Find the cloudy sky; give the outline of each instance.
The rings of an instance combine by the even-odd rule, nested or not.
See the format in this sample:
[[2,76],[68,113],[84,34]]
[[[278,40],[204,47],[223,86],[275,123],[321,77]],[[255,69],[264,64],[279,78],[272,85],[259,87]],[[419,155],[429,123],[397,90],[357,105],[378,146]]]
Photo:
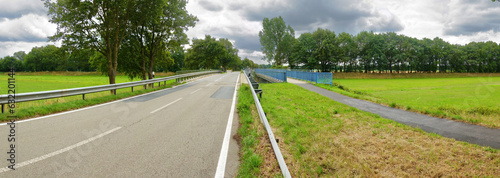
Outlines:
[[[297,38],[301,33],[315,31],[318,27],[331,29],[337,33],[344,32],[355,34],[363,30],[378,32],[395,32],[418,38],[430,38],[439,37],[451,43],[464,44],[474,41],[492,41],[500,43],[500,3],[488,0],[349,0],[206,0],[189,0],[187,7],[188,11],[199,18],[199,22],[187,32],[189,38],[203,38],[206,33],[218,38],[227,38],[234,43],[239,50],[239,54],[241,58],[247,57],[261,64],[266,62],[262,60],[261,46],[257,35],[262,28],[262,18],[282,16],[287,24],[291,25],[295,30]],[[30,51],[32,47],[50,44],[60,45],[60,43],[47,42],[47,37],[55,33],[56,25],[50,23],[46,14],[47,10],[40,0],[0,0],[0,57],[11,55],[17,51]]]

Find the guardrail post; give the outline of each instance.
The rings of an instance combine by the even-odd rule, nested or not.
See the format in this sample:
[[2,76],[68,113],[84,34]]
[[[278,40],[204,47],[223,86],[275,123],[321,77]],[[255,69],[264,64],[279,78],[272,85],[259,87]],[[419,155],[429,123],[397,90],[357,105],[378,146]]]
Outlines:
[[116,94],[116,90],[118,89],[114,89],[113,92],[115,96]]
[[131,92],[134,92],[133,85],[131,88]]
[[4,112],[4,104],[1,104],[1,110],[3,114]]
[[82,94],[82,97],[84,101],[85,99],[85,94]]

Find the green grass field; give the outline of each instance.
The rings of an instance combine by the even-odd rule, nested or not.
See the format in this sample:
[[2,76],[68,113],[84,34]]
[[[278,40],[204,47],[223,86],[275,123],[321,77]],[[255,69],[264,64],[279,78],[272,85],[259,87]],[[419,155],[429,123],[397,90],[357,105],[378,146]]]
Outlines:
[[[15,115],[19,119],[23,119],[45,115],[84,107],[107,102],[132,96],[156,90],[171,87],[178,84],[173,80],[168,80],[165,86],[162,81],[160,89],[157,84],[155,84],[155,88],[148,88],[146,91],[143,87],[139,86],[134,87],[134,92],[132,92],[130,88],[117,89],[117,95],[113,95],[108,91],[93,93],[85,95],[86,100],[83,100],[81,95],[35,101],[16,103],[16,110]],[[39,72],[35,73],[16,73],[15,79],[16,83],[16,93],[32,92],[54,90],[101,85],[109,84],[107,76],[104,76],[94,72]],[[0,75],[0,81],[5,81],[4,85],[0,84],[0,94],[7,94],[7,81],[8,75],[5,73],[4,75]],[[130,82],[131,80],[127,76],[119,75],[115,78],[117,83]],[[7,120],[8,113],[0,114],[0,122],[8,121]],[[173,73],[158,73],[157,76],[162,77],[173,75]],[[139,79],[135,79],[132,81],[136,81]]]
[[[500,175],[500,154],[498,150],[457,141],[421,131],[378,116],[342,104],[293,84],[285,83],[277,84],[261,84],[264,93],[261,102],[276,137],[280,140],[278,144],[293,177],[443,177],[477,177],[494,177]],[[261,140],[267,135],[252,127],[245,127],[250,148],[245,150],[245,154],[252,156],[251,151],[256,154],[255,159],[243,159],[241,164],[252,165],[244,167],[246,171],[240,171],[240,177],[267,177],[264,173],[268,166],[264,164],[266,157],[261,153],[273,151],[269,147],[259,146],[259,142],[254,140]],[[253,107],[249,106],[250,111],[240,112],[240,117],[246,118],[244,122],[254,124],[258,119],[250,120]],[[251,91],[240,90],[239,97],[248,98]],[[250,103],[254,101],[247,99],[238,101]]]
[[336,86],[332,87],[325,85],[318,85],[318,86],[350,96],[375,102],[398,108],[414,111],[439,117],[447,118],[495,128],[500,128],[500,91],[500,77],[469,77],[465,78],[431,78],[391,79],[335,79]]
[[[73,88],[82,87],[92,86],[103,85],[109,84],[109,79],[108,77],[95,72],[38,72],[36,73],[18,73],[15,75],[16,83],[16,89],[17,93],[33,92]],[[7,94],[8,87],[7,82],[8,77],[7,73],[2,74],[4,75],[0,75],[0,82],[3,81],[4,83],[0,83],[0,94]],[[135,78],[131,81],[126,75],[116,75],[116,83],[121,83],[133,81],[139,81],[139,79]],[[159,74],[159,76],[164,76],[173,75],[173,73],[163,74]]]

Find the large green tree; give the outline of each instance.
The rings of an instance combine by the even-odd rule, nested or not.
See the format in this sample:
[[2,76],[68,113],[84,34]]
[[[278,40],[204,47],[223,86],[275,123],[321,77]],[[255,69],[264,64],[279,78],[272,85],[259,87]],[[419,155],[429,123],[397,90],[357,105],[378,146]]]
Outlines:
[[311,69],[315,69],[317,61],[314,55],[314,53],[317,47],[316,48],[316,43],[311,33],[304,33],[299,36],[293,48],[294,49],[292,53],[292,58],[294,58],[296,63],[295,65],[303,65],[303,68]]
[[[131,34],[125,40],[125,48],[132,50],[135,54],[126,54],[130,51],[123,51],[124,55],[123,62],[127,64],[120,70],[125,72],[131,77],[139,77],[144,80],[148,78],[151,79],[153,70],[156,68],[156,64],[160,64],[164,65],[174,63],[170,57],[168,49],[176,48],[182,44],[188,43],[187,35],[185,33],[188,27],[194,26],[197,18],[186,11],[186,0],[140,0],[136,2],[136,8],[143,13],[136,13],[131,19],[133,26]],[[169,68],[164,66],[162,68]]]
[[314,38],[316,49],[314,55],[315,59],[317,60],[319,65],[318,67],[323,71],[329,71],[334,67],[335,67],[338,62],[338,57],[339,53],[338,49],[338,42],[336,38],[335,32],[325,29],[318,28],[312,35],[313,40]]
[[292,49],[295,38],[295,34],[294,30],[290,25],[286,26],[285,22],[281,16],[270,19],[266,18],[263,19],[263,30],[259,32],[260,42],[262,46],[262,50],[265,55],[265,59],[274,64],[278,66],[288,62],[288,58],[292,55]]
[[57,33],[49,38],[53,41],[63,40],[63,45],[72,46],[82,49],[90,48],[95,50],[102,54],[107,59],[107,74],[109,77],[109,83],[114,84],[117,71],[118,61],[118,53],[124,38],[130,34],[132,28],[131,19],[135,13],[139,13],[135,7],[137,1],[133,0],[95,0],[91,1],[71,0],[58,0],[54,2],[50,0],[45,0],[45,6],[49,8],[48,15],[51,17],[50,22],[57,24]]

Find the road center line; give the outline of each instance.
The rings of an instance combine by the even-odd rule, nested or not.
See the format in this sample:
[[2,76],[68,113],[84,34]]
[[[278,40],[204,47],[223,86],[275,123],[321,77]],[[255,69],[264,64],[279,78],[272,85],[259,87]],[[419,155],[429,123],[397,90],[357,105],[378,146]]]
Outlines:
[[[100,138],[105,136],[109,134],[122,128],[123,127],[117,127],[113,129],[88,139],[80,142],[76,144],[70,146],[53,152],[36,158],[19,163],[15,165],[15,168],[19,168],[30,164],[38,162],[43,160],[57,155],[68,151],[72,149],[76,148],[83,145]],[[7,167],[5,167],[0,169],[0,173],[9,171],[11,169]]]
[[191,94],[193,94],[202,89],[200,88],[190,93]]
[[225,77],[226,75],[223,76],[218,79],[214,81],[217,82],[221,79]]
[[182,99],[183,98],[180,98],[172,102],[167,104],[167,105],[161,107],[149,113],[151,113],[152,114],[158,111],[167,107],[172,104],[173,104],[178,101]]
[[239,74],[235,85],[235,87],[231,109],[229,115],[225,133],[221,151],[218,162],[215,178],[223,178],[225,173],[225,169],[227,158],[228,153],[231,130],[232,123],[234,114],[236,97],[237,95],[237,88],[240,75]]

